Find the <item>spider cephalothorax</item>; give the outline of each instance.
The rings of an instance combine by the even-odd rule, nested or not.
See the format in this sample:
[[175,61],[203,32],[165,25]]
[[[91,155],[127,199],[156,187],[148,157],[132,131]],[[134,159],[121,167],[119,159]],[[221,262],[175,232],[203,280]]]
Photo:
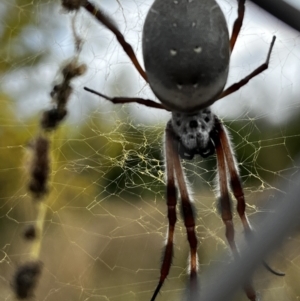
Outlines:
[[198,154],[204,158],[205,158],[215,153],[215,146],[213,140],[213,136],[215,136],[215,115],[211,112],[210,108],[207,108],[192,114],[173,112],[172,115],[171,123],[175,136],[174,138],[178,141],[178,152],[181,158],[191,160],[194,156]]

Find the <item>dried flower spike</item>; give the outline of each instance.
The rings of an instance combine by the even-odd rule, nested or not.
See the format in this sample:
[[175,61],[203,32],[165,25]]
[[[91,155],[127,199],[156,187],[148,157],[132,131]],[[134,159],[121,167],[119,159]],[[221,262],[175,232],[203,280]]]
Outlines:
[[41,121],[41,126],[44,130],[49,131],[54,130],[65,117],[67,114],[67,113],[66,109],[61,109],[60,112],[57,108],[53,108],[53,109],[48,110],[43,113]]
[[25,299],[29,297],[33,296],[36,286],[42,271],[42,263],[39,261],[31,261],[33,262],[28,262],[18,267],[15,273],[13,281],[12,286],[17,297],[17,298],[21,299]]
[[35,225],[31,225],[33,224],[26,226],[23,232],[23,235],[26,240],[30,240],[30,241],[35,239],[37,236],[37,231]]
[[86,3],[86,0],[62,0],[62,4],[63,8],[67,10],[67,11],[80,10],[78,9]]
[[49,168],[50,163],[49,156],[49,140],[41,136],[38,136],[31,146],[32,148],[32,156],[30,170],[30,179],[28,187],[29,191],[37,198],[42,197],[47,191],[47,184],[49,176],[50,166]]
[[84,64],[79,64],[78,65],[77,60],[72,60],[72,61],[65,65],[66,66],[62,69],[62,73],[66,81],[69,81],[75,77],[83,75],[86,71],[87,70],[87,66]]

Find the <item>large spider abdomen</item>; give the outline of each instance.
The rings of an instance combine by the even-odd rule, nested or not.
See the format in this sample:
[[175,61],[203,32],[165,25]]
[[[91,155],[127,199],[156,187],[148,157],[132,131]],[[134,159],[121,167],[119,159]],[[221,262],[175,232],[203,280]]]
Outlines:
[[143,54],[145,67],[150,86],[155,94],[164,105],[173,111],[190,112],[197,111],[212,104],[223,89],[227,80],[230,56],[229,35],[225,18],[218,4],[213,0],[156,0],[150,9],[146,18],[143,31]]

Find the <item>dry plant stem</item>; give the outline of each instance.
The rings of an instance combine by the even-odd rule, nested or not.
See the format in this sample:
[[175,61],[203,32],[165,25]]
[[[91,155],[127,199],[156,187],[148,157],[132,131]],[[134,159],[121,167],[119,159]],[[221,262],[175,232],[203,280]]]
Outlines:
[[45,218],[47,210],[47,207],[44,200],[43,202],[40,202],[36,204],[38,207],[38,214],[35,225],[36,231],[38,235],[37,234],[37,239],[34,240],[32,246],[31,250],[30,255],[33,259],[38,259],[40,256],[40,252],[42,244],[42,235],[44,227]]
[[[30,260],[24,264],[20,265],[15,272],[13,283],[13,288],[15,293],[18,298],[25,299],[34,296],[35,289],[42,270],[42,264],[39,260],[42,241],[42,236],[47,209],[45,197],[47,195],[50,170],[50,161],[49,156],[50,150],[50,143],[47,133],[57,127],[67,114],[66,105],[71,94],[72,90],[70,83],[73,78],[82,75],[85,71],[87,67],[83,64],[78,64],[78,52],[80,51],[79,38],[75,32],[74,33],[77,55],[63,67],[61,71],[62,79],[61,83],[54,86],[50,94],[53,104],[53,108],[44,112],[41,118],[40,125],[40,132],[30,146],[32,154],[30,169],[30,181],[27,189],[32,195],[34,201],[34,205],[38,206],[37,211],[37,217],[35,223],[24,234],[24,238],[32,242],[31,248],[29,254]],[[85,0],[73,1],[66,1],[63,4],[65,8],[69,8],[70,10],[74,10]],[[75,28],[73,23],[73,30]]]
[[19,265],[15,271],[12,285],[15,295],[20,299],[25,299],[34,296],[34,292],[42,272],[42,264],[39,259],[42,241],[42,234],[44,225],[46,210],[46,205],[44,204],[45,198],[47,194],[50,169],[49,148],[49,142],[48,138],[41,134],[38,134],[34,141],[30,144],[30,149],[32,152],[30,174],[29,172],[30,180],[27,188],[31,195],[32,195],[33,205],[38,207],[37,208],[38,215],[34,224],[24,232],[24,238],[31,242],[29,254],[29,258],[26,262]]
[[112,20],[107,16],[98,8],[95,5],[88,1],[87,0],[83,6],[83,7],[91,14],[102,24],[114,34],[127,55],[128,55],[134,65],[140,74],[144,79],[147,83],[147,76],[145,72],[139,63],[133,50],[131,44],[127,43],[124,37],[119,30]]

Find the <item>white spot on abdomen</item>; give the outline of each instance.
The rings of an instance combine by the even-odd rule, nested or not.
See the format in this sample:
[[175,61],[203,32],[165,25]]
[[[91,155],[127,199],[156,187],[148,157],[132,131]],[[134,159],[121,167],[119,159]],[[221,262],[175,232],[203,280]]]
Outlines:
[[177,50],[175,49],[171,49],[170,52],[171,56],[175,56],[177,54]]
[[194,52],[199,53],[203,52],[202,51],[202,48],[200,46],[196,46],[195,48],[194,46]]

